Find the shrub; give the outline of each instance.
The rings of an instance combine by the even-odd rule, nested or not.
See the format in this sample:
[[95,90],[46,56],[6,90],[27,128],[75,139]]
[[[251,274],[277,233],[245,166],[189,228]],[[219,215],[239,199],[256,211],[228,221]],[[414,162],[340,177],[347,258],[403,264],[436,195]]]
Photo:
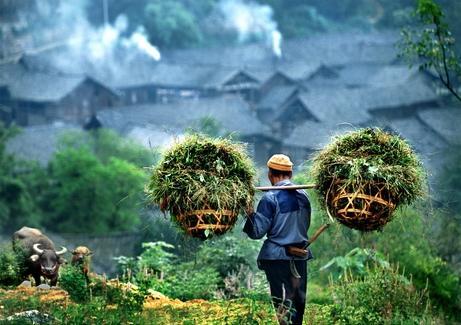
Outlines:
[[432,319],[429,310],[429,303],[427,292],[416,290],[410,281],[396,269],[386,269],[378,267],[369,270],[364,277],[358,278],[351,275],[346,276],[338,283],[333,286],[334,299],[336,304],[332,311],[332,316],[335,322],[343,324],[367,324],[400,323],[412,320],[418,323]]
[[142,311],[145,295],[143,290],[142,290],[137,286],[128,282],[129,283],[123,283],[116,281],[109,281],[107,288],[107,303],[112,304],[116,304],[118,309],[128,318],[124,319],[130,319],[128,316],[130,315],[134,315]]
[[122,280],[131,281],[134,275],[135,276],[139,269],[138,266],[138,260],[133,257],[119,256],[112,258],[117,262],[118,272],[120,276],[121,276]]
[[234,233],[232,233],[225,237],[213,239],[203,244],[197,254],[197,258],[202,264],[211,266],[219,272],[220,276],[224,278],[230,273],[238,271],[242,265],[250,267],[254,271],[256,267],[256,258],[260,247],[260,243],[256,241],[250,241]]
[[138,269],[143,270],[147,269],[157,273],[161,273],[170,265],[171,261],[175,255],[165,250],[168,249],[172,249],[175,247],[162,241],[142,243],[142,247],[144,250],[138,258]]
[[22,278],[21,278],[23,271],[23,256],[22,251],[17,251],[15,252],[10,244],[5,244],[0,246],[0,286],[8,286],[17,285],[21,282]]
[[214,268],[207,266],[201,266],[196,265],[192,262],[182,263],[171,269],[170,272],[166,276],[162,287],[163,293],[170,297],[182,300],[201,299],[213,299],[217,290],[220,279],[218,272]]
[[90,296],[89,286],[88,285],[87,280],[80,267],[71,265],[67,265],[61,269],[59,281],[60,286],[69,293],[70,296],[73,301],[81,303],[89,300]]

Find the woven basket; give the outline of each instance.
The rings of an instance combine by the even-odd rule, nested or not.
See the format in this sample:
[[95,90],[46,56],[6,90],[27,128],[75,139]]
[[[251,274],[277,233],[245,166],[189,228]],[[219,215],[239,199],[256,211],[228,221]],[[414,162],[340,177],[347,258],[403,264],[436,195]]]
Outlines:
[[177,221],[186,232],[193,237],[204,239],[208,237],[206,232],[207,230],[211,233],[218,235],[225,233],[231,229],[237,220],[238,213],[230,210],[199,209],[187,212],[178,216]]
[[368,231],[379,230],[392,219],[392,214],[397,206],[393,203],[385,184],[376,182],[366,182],[353,187],[351,186],[344,186],[343,182],[335,182],[327,195],[327,205],[329,214],[334,216],[341,223],[351,228],[363,231]]

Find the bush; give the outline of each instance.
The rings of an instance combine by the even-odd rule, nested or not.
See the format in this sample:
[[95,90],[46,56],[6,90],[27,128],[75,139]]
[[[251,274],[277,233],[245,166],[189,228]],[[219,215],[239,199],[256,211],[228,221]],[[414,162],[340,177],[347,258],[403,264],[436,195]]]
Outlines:
[[[220,279],[218,272],[214,268],[207,266],[202,266],[200,267],[192,262],[182,263],[172,268],[158,288],[163,293],[169,297],[182,300],[201,299],[210,299],[214,298]],[[154,287],[153,289],[158,289]]]
[[5,244],[0,246],[0,286],[7,286],[18,285],[22,280],[21,276],[23,272],[23,256],[22,251],[15,252],[10,244]]
[[260,246],[260,242],[248,240],[248,239],[234,233],[221,238],[217,238],[203,244],[197,254],[197,258],[202,264],[211,266],[216,269],[223,278],[229,274],[240,270],[241,265],[248,266],[254,271],[256,267],[256,259]]
[[85,302],[89,300],[90,296],[89,286],[88,285],[87,280],[80,267],[71,265],[65,265],[60,273],[59,283],[62,288],[68,292],[72,300],[79,303]]
[[144,291],[137,286],[128,282],[129,283],[123,283],[116,281],[108,282],[107,291],[107,303],[112,304],[116,304],[119,310],[125,315],[125,319],[129,320],[130,319],[129,315],[134,315],[140,313],[142,310],[145,296]]
[[146,291],[152,289],[161,292],[169,297],[183,300],[198,299],[212,299],[218,287],[220,280],[219,274],[216,269],[207,265],[203,267],[199,267],[193,263],[189,262],[172,265],[172,260],[177,256],[165,250],[174,248],[173,246],[164,242],[143,243],[144,250],[137,259],[122,256],[116,258],[123,274],[122,278],[127,281],[132,281],[138,285],[141,291]]
[[332,311],[332,316],[336,323],[347,324],[367,324],[400,323],[412,320],[417,323],[424,322],[431,319],[429,311],[429,300],[426,292],[416,290],[410,281],[395,269],[385,269],[377,266],[376,268],[370,269],[364,277],[358,278],[349,275],[333,286],[334,299],[336,304]]
[[307,293],[308,291],[307,298],[309,304],[328,305],[333,304],[333,301],[330,289],[328,286],[318,284],[312,281],[308,281],[307,286]]
[[52,308],[50,311],[53,317],[59,320],[58,324],[136,324],[148,324],[147,321],[135,316],[131,313],[127,313],[125,308],[112,308],[112,306],[107,305],[107,301],[102,296],[91,300],[83,304],[70,304],[64,308]]
[[[401,265],[407,274],[411,275],[414,286],[420,290],[427,288],[432,304],[443,309],[446,313],[459,318],[461,314],[461,283],[459,274],[448,263],[437,256],[436,247],[431,242],[431,235],[428,225],[432,220],[427,217],[423,219],[420,212],[413,208],[397,212],[402,215],[399,219],[403,224],[393,223],[383,231],[376,246],[389,255],[389,259],[392,263]],[[438,217],[436,215],[431,218]]]
[[141,243],[144,250],[138,258],[138,267],[141,271],[147,269],[153,272],[160,273],[164,272],[166,268],[170,265],[171,261],[175,255],[171,253],[166,251],[166,249],[172,249],[175,247],[162,241],[155,242]]

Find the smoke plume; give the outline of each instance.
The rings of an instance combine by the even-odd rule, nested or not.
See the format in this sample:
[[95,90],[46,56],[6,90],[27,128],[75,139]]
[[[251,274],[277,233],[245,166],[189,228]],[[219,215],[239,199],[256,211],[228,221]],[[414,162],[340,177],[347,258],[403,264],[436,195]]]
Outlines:
[[122,14],[116,18],[114,25],[108,24],[96,29],[87,23],[81,24],[69,38],[69,43],[74,49],[74,51],[78,52],[82,55],[86,55],[90,62],[101,64],[101,61],[110,62],[116,59],[117,51],[131,53],[130,57],[133,51],[138,51],[148,56],[156,61],[160,60],[161,56],[159,50],[148,41],[145,31],[142,27],[138,27],[135,32],[128,36],[124,36],[129,24],[127,17]]
[[225,27],[237,31],[238,35],[239,41],[243,42],[253,38],[265,40],[272,48],[275,55],[281,57],[282,53],[281,48],[282,35],[278,29],[277,24],[273,19],[273,11],[271,7],[267,5],[261,5],[254,2],[245,2],[242,0],[221,0],[218,6],[225,19]]
[[[48,56],[51,65],[64,72],[81,73],[87,73],[102,78],[110,78],[120,73],[120,69],[128,67],[135,59],[142,58],[147,60],[158,61],[161,57],[159,50],[149,42],[145,31],[142,26],[131,28],[127,17],[123,15],[118,16],[113,24],[105,24],[99,27],[93,26],[88,20],[86,14],[86,0],[80,0],[71,1],[65,0],[57,0],[57,6],[52,9],[43,4],[49,4],[51,0],[36,0],[42,7],[41,13],[35,21],[29,20],[29,30],[35,43],[27,45],[26,52],[34,54],[43,52],[44,56]],[[56,49],[51,52],[46,52],[52,48]]]

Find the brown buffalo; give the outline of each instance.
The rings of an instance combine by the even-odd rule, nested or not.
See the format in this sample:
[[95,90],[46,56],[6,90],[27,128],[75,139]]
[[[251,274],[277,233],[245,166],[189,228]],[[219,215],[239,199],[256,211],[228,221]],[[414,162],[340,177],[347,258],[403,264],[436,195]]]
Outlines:
[[72,252],[73,257],[72,255],[71,263],[72,265],[80,267],[83,273],[87,277],[90,271],[91,257],[93,253],[88,247],[84,246],[77,246]]

